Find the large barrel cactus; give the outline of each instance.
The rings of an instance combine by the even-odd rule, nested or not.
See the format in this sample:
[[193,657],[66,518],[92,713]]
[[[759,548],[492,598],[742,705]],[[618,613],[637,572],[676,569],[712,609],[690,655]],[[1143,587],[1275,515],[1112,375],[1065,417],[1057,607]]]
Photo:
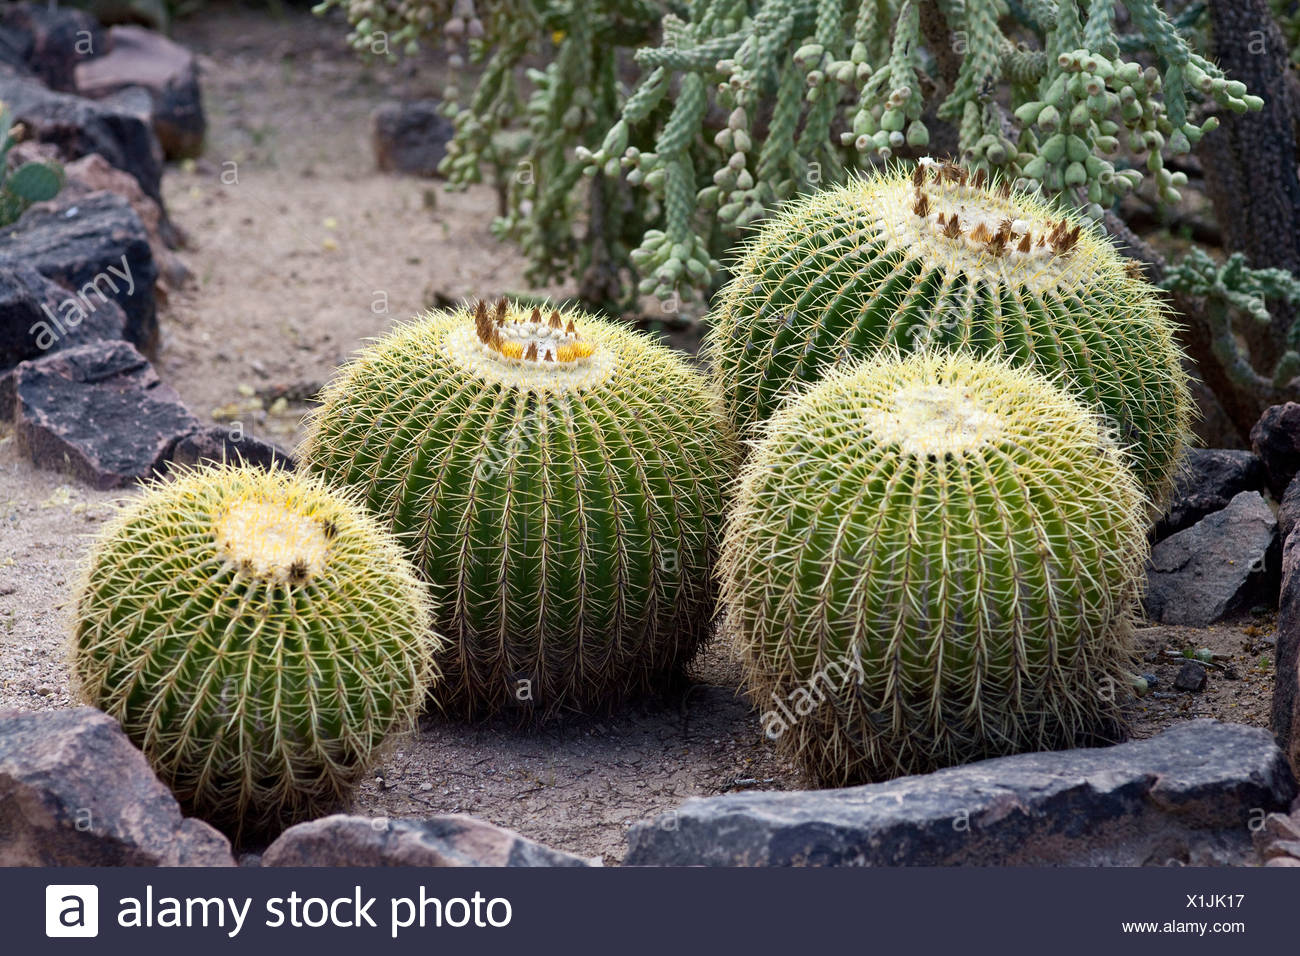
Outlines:
[[436,645],[426,590],[391,535],[358,505],[314,480],[286,472],[225,467],[186,472],[136,498],[106,526],[92,550],[76,606],[72,667],[83,699],[116,718],[188,810],[240,836],[266,834],[338,807],[391,733],[411,727],[435,674],[432,663]]
[[528,310],[502,300],[492,307],[432,314],[394,331],[366,349],[329,384],[301,454],[305,467],[357,492],[399,536],[427,578],[439,608],[438,628],[451,642],[438,660],[444,678],[435,699],[452,716],[478,716],[510,708],[545,717],[559,710],[601,710],[655,686],[690,659],[709,626],[714,596],[712,570],[724,507],[723,492],[737,462],[734,442],[707,379],[669,351],[637,333],[577,312]]
[[1048,374],[1065,373],[1073,390],[1096,406],[1131,456],[1134,472],[1155,502],[1166,497],[1190,424],[1190,394],[1170,322],[1152,288],[1133,273],[1112,246],[1078,218],[956,166],[924,162],[910,172],[899,166],[803,198],[773,218],[750,242],[716,308],[706,349],[719,378],[728,417],[744,437],[750,437],[796,384],[820,379],[830,368],[885,348],[958,347],[984,354],[1000,354]]
[[1130,619],[1146,549],[1143,494],[1092,410],[1036,374],[995,360],[922,352],[905,359],[883,356],[835,373],[775,414],[744,470],[734,510],[728,520],[720,568],[727,625],[740,650],[765,733],[823,785],[873,781],[1028,749],[1048,748],[1116,735],[1121,690],[1129,685]]

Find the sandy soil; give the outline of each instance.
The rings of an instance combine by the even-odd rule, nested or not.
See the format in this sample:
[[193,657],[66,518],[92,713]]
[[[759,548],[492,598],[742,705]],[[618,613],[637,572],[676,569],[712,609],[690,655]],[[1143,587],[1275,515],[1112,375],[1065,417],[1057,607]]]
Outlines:
[[[487,187],[453,195],[427,181],[378,175],[372,168],[367,116],[378,101],[438,91],[436,62],[364,70],[344,47],[338,27],[295,14],[278,23],[258,15],[222,12],[180,24],[178,37],[201,53],[211,140],[203,161],[167,172],[164,189],[172,216],[192,239],[183,255],[197,277],[191,288],[172,292],[162,318],[165,339],[157,368],[203,418],[230,420],[289,447],[297,438],[304,405],[257,397],[277,389],[304,396],[363,340],[444,295],[453,299],[525,289],[522,259],[488,233],[496,196]],[[470,727],[430,723],[392,750],[354,800],[357,812],[398,816],[467,811],[565,850],[618,862],[629,823],[671,809],[687,797],[755,787],[782,789],[799,786],[798,776],[763,741],[754,712],[736,691],[740,671],[725,649],[714,646],[698,662],[694,685],[675,699],[646,702],[615,719],[571,720],[527,732],[503,722]],[[0,425],[0,707],[44,709],[71,705],[63,654],[66,600],[89,534],[111,513],[115,496],[70,484],[60,475],[35,470],[16,454],[11,429]],[[1272,687],[1271,620],[1230,627],[1144,629],[1140,635],[1144,669],[1158,678],[1152,693],[1131,707],[1135,736],[1148,736],[1176,720],[1207,716],[1265,726]],[[1166,654],[1205,646],[1218,654],[1206,690],[1196,695],[1172,691],[1178,663]],[[239,183],[223,186],[220,176],[233,168]]]
[[246,393],[285,384],[307,394],[360,344],[432,304],[438,295],[455,300],[526,290],[521,256],[489,235],[497,194],[487,185],[452,193],[430,180],[377,174],[371,155],[369,113],[384,100],[437,95],[443,70],[429,60],[366,69],[344,45],[342,26],[298,13],[278,22],[260,14],[224,12],[180,23],[177,38],[200,53],[210,134],[202,160],[169,170],[163,191],[172,217],[188,233],[193,249],[184,254],[198,282],[172,299],[165,326],[167,338],[159,369],[199,414],[242,420],[260,435],[292,445],[303,407],[294,404],[264,413]]

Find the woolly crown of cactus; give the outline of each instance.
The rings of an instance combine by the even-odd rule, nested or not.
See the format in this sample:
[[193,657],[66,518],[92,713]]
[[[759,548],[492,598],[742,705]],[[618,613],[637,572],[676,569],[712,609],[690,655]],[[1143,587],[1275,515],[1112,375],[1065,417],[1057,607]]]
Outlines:
[[1166,498],[1190,428],[1191,399],[1172,325],[1154,289],[1079,217],[957,166],[924,161],[911,170],[898,166],[798,200],[769,222],[749,244],[713,316],[705,350],[717,374],[729,418],[745,438],[801,383],[817,380],[834,367],[891,347],[904,350],[943,347],[1008,357],[1020,364],[1069,381],[1069,387],[1100,411],[1131,458],[1132,467],[1154,502]]
[[772,417],[745,468],[726,530],[720,567],[726,624],[739,649],[765,732],[818,782],[834,785],[883,779],[1028,749],[1049,748],[1116,734],[1131,651],[1131,617],[1146,549],[1143,494],[1093,412],[1041,376],[997,360],[924,352],[903,358],[888,354],[833,374]]
[[715,594],[711,574],[723,510],[723,492],[738,455],[707,378],[647,337],[576,311],[530,309],[502,300],[495,305],[431,314],[372,343],[328,386],[301,455],[306,467],[360,494],[405,543],[439,603],[438,629],[452,640],[438,660],[445,677],[436,701],[452,714],[479,715],[510,708],[545,716],[560,710],[604,709],[655,686],[689,660],[707,632]]
[[339,807],[390,734],[408,729],[436,676],[432,661],[437,642],[425,588],[391,536],[357,504],[314,479],[286,472],[224,466],[183,472],[173,480],[157,482],[128,504],[104,527],[91,551],[75,607],[72,665],[83,699],[116,718],[186,808],[237,835],[266,834]]

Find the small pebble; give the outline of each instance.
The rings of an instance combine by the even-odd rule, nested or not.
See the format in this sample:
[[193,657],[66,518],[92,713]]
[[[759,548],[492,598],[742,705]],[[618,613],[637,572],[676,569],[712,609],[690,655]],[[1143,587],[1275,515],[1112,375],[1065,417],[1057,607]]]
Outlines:
[[1198,692],[1204,689],[1207,679],[1206,668],[1198,662],[1189,660],[1182,665],[1174,681],[1174,689],[1190,692]]

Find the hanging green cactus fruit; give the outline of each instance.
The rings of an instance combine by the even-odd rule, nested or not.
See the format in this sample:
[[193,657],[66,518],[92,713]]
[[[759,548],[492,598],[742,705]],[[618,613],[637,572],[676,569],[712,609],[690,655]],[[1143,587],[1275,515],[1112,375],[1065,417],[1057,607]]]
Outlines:
[[774,415],[743,472],[735,507],[727,523],[720,567],[727,626],[739,648],[766,735],[822,785],[841,785],[919,773],[987,757],[1117,736],[1121,690],[1129,686],[1131,616],[1146,552],[1143,494],[1094,413],[1043,377],[1001,361],[926,351],[904,358],[888,354],[832,374]]
[[433,314],[395,331],[362,352],[329,386],[301,455],[306,467],[359,493],[398,534],[429,581],[440,608],[438,629],[452,641],[438,661],[445,678],[436,700],[448,713],[471,716],[515,708],[545,716],[563,709],[604,709],[656,685],[690,659],[709,626],[714,591],[711,574],[724,505],[723,490],[736,462],[734,442],[707,379],[669,351],[637,333],[578,312],[526,310],[502,300],[493,308]]
[[890,346],[905,350],[946,345],[1006,357],[1052,376],[1061,375],[1106,417],[1148,494],[1157,502],[1166,496],[1190,426],[1190,395],[1171,324],[1153,288],[1129,271],[1122,257],[1079,218],[957,166],[925,161],[910,171],[898,167],[805,197],[774,217],[748,245],[714,313],[706,349],[719,378],[727,414],[745,438],[780,405],[792,386],[821,378],[831,367]]
[[436,674],[431,663],[436,646],[426,590],[394,540],[358,505],[314,480],[283,472],[223,467],[182,473],[133,500],[106,526],[93,549],[76,606],[73,670],[85,701],[115,717],[188,810],[240,836],[268,834],[339,807],[390,734],[410,727]]

